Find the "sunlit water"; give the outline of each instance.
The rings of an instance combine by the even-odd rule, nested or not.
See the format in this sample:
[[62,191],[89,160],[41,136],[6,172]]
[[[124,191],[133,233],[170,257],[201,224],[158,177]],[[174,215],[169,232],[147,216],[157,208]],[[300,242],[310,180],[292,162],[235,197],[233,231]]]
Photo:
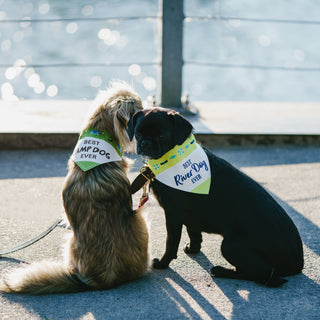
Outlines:
[[[96,1],[74,0],[0,0],[0,76],[1,98],[5,100],[32,99],[91,99],[113,79],[121,79],[131,82],[144,99],[149,95],[158,93],[159,85],[159,18],[159,5],[157,0],[106,0]],[[320,101],[320,95],[320,23],[286,23],[265,21],[259,22],[237,18],[246,18],[306,21],[320,21],[320,1],[304,0],[261,1],[243,0],[185,0],[184,46],[183,93],[189,93],[192,100],[206,100],[297,101]],[[64,21],[30,22],[30,19],[54,19],[124,17],[137,17],[151,17],[139,20],[81,20],[77,19]],[[195,20],[188,17],[209,15],[231,18],[219,20]],[[3,22],[8,19],[24,19],[19,22]],[[282,67],[296,70],[281,70]]]

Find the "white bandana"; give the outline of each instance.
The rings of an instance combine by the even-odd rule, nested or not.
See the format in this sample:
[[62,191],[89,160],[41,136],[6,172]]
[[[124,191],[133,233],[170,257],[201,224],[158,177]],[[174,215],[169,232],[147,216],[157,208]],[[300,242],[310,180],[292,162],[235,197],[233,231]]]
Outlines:
[[93,129],[88,129],[83,131],[75,148],[71,158],[83,171],[87,171],[99,165],[110,162],[117,161],[121,161],[122,152],[120,147],[117,142],[113,140],[109,134],[105,132],[101,133]]
[[197,144],[193,135],[191,134],[183,144],[175,146],[159,159],[152,159],[148,161],[148,165],[153,173],[156,175],[157,180],[173,188],[183,191],[201,194],[208,194],[210,190],[211,180],[211,170],[207,155],[200,145]]

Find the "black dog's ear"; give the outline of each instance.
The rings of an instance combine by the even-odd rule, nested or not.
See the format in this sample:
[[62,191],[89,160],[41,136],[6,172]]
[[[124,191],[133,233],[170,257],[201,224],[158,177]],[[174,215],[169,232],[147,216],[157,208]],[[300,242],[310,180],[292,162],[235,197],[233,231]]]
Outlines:
[[173,130],[174,140],[177,145],[179,145],[183,143],[190,135],[192,133],[193,127],[189,121],[185,119],[182,115],[177,112],[171,113],[172,117],[173,115]]
[[128,123],[128,127],[127,130],[130,141],[132,141],[134,136],[137,119],[139,118],[139,116],[144,112],[140,110],[141,111],[138,111],[132,115]]

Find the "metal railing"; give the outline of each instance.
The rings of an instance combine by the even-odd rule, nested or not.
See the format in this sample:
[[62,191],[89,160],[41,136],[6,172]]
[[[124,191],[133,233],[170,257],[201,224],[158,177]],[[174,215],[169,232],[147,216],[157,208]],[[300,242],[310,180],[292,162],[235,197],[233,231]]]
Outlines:
[[[155,16],[137,16],[125,17],[67,18],[41,19],[6,19],[0,20],[0,25],[6,23],[25,23],[29,22],[36,23],[61,22],[88,21],[103,21],[150,20],[159,21],[161,42],[160,49],[160,55],[157,61],[138,61],[139,65],[146,66],[158,65],[162,67],[159,82],[159,95],[161,98],[161,105],[168,107],[178,108],[182,108],[181,98],[182,92],[183,67],[186,65],[204,66],[222,68],[232,68],[251,69],[312,72],[320,72],[320,67],[304,67],[275,65],[251,64],[244,64],[224,63],[209,61],[203,61],[187,59],[183,60],[183,39],[184,23],[194,20],[199,21],[226,21],[235,20],[259,23],[270,23],[320,25],[320,21],[308,20],[301,20],[261,19],[227,16],[184,16],[184,0],[159,0],[159,15]],[[98,62],[66,63],[49,63],[41,64],[37,63],[20,66],[26,68],[30,67],[37,68],[78,67],[99,67],[112,66],[116,67],[127,66],[135,62],[108,62],[102,63]],[[0,68],[7,68],[12,67],[12,64],[0,64]]]

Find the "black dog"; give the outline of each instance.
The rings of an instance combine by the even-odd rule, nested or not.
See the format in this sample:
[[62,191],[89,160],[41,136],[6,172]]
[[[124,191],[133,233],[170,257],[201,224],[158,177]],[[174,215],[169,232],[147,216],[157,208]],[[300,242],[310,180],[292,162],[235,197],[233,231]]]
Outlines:
[[[208,169],[204,166],[200,168],[201,161],[195,164],[186,157],[183,161],[183,165],[188,168],[187,174],[173,176],[174,183],[170,186],[158,180],[157,176],[150,184],[152,189],[158,201],[165,211],[167,232],[166,251],[161,259],[154,259],[153,268],[166,268],[172,259],[176,258],[183,223],[186,227],[191,242],[183,249],[187,253],[196,253],[200,251],[202,239],[201,232],[221,234],[224,238],[221,247],[222,254],[228,262],[235,266],[235,270],[228,269],[218,266],[212,268],[211,273],[217,277],[251,280],[272,287],[279,286],[288,281],[280,277],[288,276],[300,273],[303,267],[303,251],[301,239],[296,227],[285,211],[262,186],[224,160],[216,156],[204,148],[199,146],[206,156],[211,170],[211,179],[208,194],[203,194],[183,191],[178,189],[186,180],[197,179]],[[154,108],[137,112],[130,120],[128,132],[131,140],[135,134],[137,142],[137,153],[150,159],[161,159],[162,163],[154,162],[157,168],[167,163],[169,159],[161,158],[168,153],[171,160],[170,151],[183,143],[186,148],[196,143],[192,135],[192,125],[178,113],[172,110],[160,108]],[[188,143],[184,144],[189,138]]]

